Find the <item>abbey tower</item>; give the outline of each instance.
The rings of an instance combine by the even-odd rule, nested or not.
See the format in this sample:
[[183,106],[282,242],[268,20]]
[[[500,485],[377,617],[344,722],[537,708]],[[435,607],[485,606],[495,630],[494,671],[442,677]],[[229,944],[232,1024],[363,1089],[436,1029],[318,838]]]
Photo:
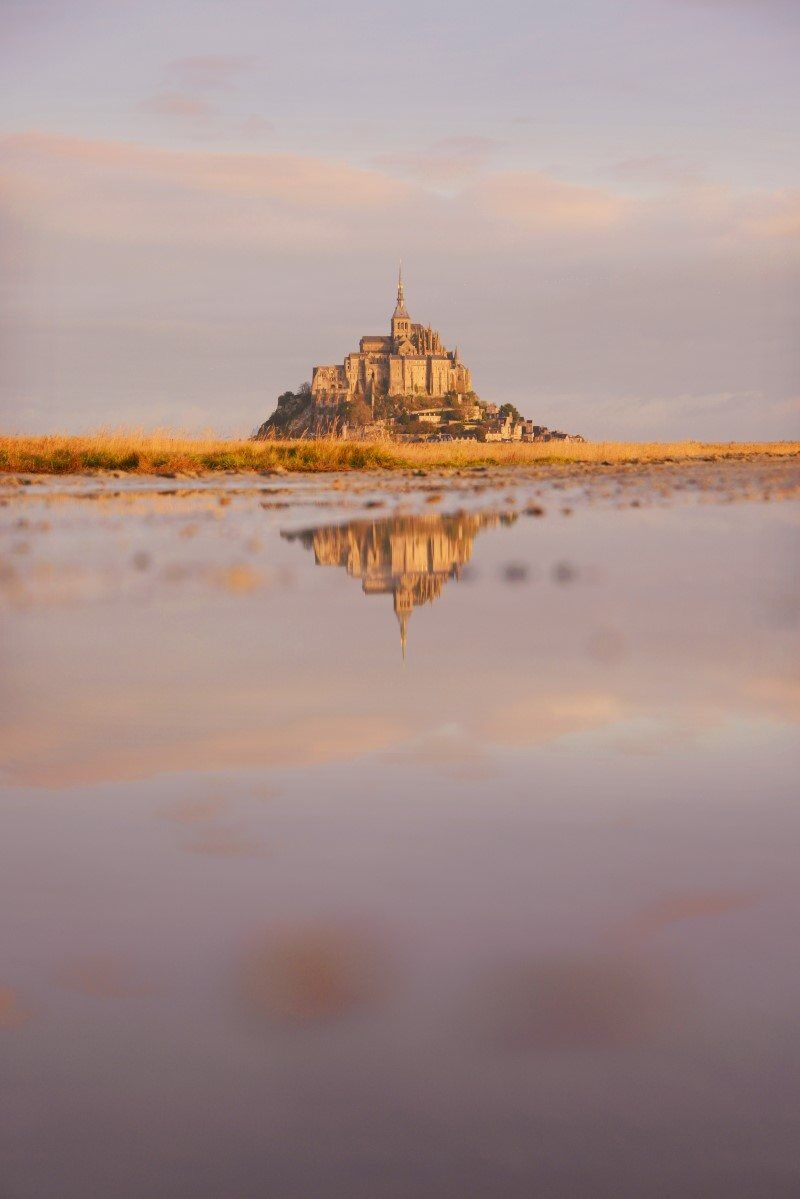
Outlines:
[[449,394],[464,395],[472,392],[471,373],[459,360],[458,351],[446,351],[437,330],[412,322],[405,303],[402,270],[398,277],[396,306],[392,315],[389,335],[362,336],[358,351],[349,354],[342,365],[314,366],[311,388],[314,399],[325,405],[359,396],[369,402],[379,396],[432,398],[441,398]]

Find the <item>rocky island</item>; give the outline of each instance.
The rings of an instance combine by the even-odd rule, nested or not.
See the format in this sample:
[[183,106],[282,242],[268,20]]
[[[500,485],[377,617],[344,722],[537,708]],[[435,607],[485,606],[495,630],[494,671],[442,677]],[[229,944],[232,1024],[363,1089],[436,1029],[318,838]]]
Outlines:
[[285,392],[278,398],[276,410],[256,431],[256,438],[325,436],[356,437],[390,437],[409,440],[549,441],[554,440],[584,440],[524,419],[513,404],[498,405],[481,400],[473,389],[470,369],[461,361],[458,348],[447,350],[437,329],[413,322],[406,307],[401,268],[398,275],[397,295],[388,335],[362,335],[358,350],[348,354],[342,364],[314,366],[311,383],[302,385],[296,392]]

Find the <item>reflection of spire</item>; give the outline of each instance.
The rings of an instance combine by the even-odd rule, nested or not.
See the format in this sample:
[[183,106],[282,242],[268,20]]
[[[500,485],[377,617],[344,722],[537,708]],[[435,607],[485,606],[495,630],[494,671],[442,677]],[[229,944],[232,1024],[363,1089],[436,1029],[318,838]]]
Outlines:
[[402,657],[405,662],[408,622],[415,605],[414,583],[409,576],[402,574],[391,580],[391,589],[393,593],[394,610],[400,627]]

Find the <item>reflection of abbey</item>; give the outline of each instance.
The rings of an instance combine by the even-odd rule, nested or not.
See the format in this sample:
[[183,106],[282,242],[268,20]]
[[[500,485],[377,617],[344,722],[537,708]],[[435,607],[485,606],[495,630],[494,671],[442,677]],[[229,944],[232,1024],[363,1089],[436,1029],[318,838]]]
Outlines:
[[459,360],[458,349],[448,352],[442,344],[439,333],[431,328],[412,322],[404,302],[404,291],[401,272],[398,282],[397,301],[391,320],[390,335],[363,336],[360,340],[358,351],[348,354],[343,365],[314,366],[311,387],[312,394],[318,402],[332,403],[361,396],[369,403],[379,396],[414,396],[440,398],[449,394],[462,396],[472,392],[470,372]]
[[408,619],[416,606],[434,602],[441,594],[446,582],[460,577],[461,569],[471,557],[474,538],[478,532],[515,518],[493,514],[457,513],[451,515],[436,515],[393,517],[376,520],[357,520],[341,526],[325,526],[303,532],[282,534],[289,540],[300,540],[305,547],[313,550],[316,564],[343,567],[351,577],[361,578],[364,594],[391,594],[401,633],[401,646],[405,654]]

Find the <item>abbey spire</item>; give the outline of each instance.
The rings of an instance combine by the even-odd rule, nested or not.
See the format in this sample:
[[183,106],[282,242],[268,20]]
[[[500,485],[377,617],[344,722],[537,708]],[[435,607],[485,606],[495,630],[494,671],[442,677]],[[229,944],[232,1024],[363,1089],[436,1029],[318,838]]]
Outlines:
[[410,322],[410,317],[405,305],[404,296],[404,286],[402,276],[402,261],[399,265],[396,306],[393,315],[393,321],[397,318],[403,318]]
[[404,298],[404,287],[402,275],[402,260],[399,264],[398,275],[397,298],[395,311],[395,315],[403,314],[408,315],[405,305]]
[[400,263],[398,274],[397,299],[391,322],[391,336],[395,350],[403,343],[408,341],[411,333],[411,320],[404,301],[404,287],[402,277],[402,263]]

